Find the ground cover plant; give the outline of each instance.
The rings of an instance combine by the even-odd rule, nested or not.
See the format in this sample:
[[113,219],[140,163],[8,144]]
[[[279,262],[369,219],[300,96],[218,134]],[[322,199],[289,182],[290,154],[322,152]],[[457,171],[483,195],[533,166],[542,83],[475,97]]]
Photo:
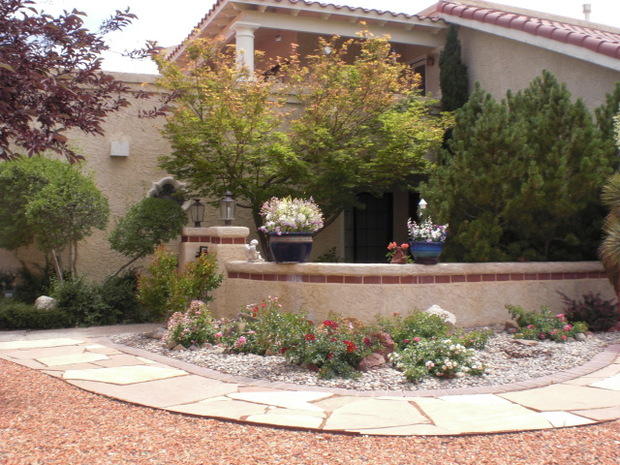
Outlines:
[[573,338],[579,333],[585,333],[588,329],[587,323],[582,322],[576,322],[572,324],[568,322],[565,314],[553,314],[547,307],[543,307],[538,311],[529,311],[517,306],[507,305],[506,308],[517,323],[519,328],[515,335],[516,338],[527,339],[549,339],[558,342],[566,342],[569,338]]

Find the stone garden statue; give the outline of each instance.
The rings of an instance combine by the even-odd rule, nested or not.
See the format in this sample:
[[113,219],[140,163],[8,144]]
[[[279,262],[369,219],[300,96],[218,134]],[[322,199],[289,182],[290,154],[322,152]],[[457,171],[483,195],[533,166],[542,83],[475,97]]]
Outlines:
[[260,262],[264,261],[260,253],[257,249],[258,244],[258,240],[255,239],[251,240],[249,245],[246,243],[246,250],[247,260],[250,262]]

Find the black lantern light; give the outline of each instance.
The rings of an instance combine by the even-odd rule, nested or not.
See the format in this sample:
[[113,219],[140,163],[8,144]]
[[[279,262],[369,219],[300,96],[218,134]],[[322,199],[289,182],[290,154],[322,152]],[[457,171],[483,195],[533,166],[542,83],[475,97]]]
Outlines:
[[226,191],[223,198],[220,201],[220,219],[223,220],[226,226],[230,226],[235,218],[235,202],[230,191]]
[[201,203],[199,199],[194,199],[194,201],[190,207],[190,214],[191,218],[194,223],[194,227],[200,227],[202,222],[204,221],[205,208],[204,204]]

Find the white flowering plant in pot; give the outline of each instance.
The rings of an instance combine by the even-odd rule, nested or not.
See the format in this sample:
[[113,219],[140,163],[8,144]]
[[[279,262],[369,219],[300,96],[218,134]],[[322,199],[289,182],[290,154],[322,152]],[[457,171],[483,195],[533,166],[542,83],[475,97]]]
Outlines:
[[259,229],[264,233],[280,235],[287,233],[301,233],[312,234],[321,229],[324,225],[322,212],[318,206],[312,198],[306,199],[293,198],[289,196],[282,198],[278,198],[274,197],[264,203],[261,208],[260,215],[263,217],[264,223]]
[[412,242],[445,242],[447,236],[448,224],[442,225],[434,224],[431,217],[426,217],[419,223],[409,218],[407,224],[408,231]]

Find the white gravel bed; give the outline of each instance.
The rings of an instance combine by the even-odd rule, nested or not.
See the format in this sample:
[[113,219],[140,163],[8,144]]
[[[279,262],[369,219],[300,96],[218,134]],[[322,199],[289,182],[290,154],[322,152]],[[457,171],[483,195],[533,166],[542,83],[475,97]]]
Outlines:
[[221,347],[204,347],[193,350],[168,350],[160,340],[150,338],[142,334],[128,334],[111,337],[114,342],[160,354],[225,373],[258,379],[314,386],[334,387],[364,391],[369,390],[411,390],[446,389],[507,384],[549,375],[581,365],[603,350],[607,344],[620,342],[620,332],[591,335],[586,340],[557,343],[550,341],[536,341],[531,345],[523,345],[514,341],[512,335],[500,332],[490,338],[484,350],[477,351],[477,359],[487,367],[484,375],[449,379],[427,378],[416,384],[408,382],[402,373],[388,366],[374,369],[364,373],[357,379],[319,379],[317,374],[306,369],[290,364],[281,356],[262,356],[251,354],[224,354]]

